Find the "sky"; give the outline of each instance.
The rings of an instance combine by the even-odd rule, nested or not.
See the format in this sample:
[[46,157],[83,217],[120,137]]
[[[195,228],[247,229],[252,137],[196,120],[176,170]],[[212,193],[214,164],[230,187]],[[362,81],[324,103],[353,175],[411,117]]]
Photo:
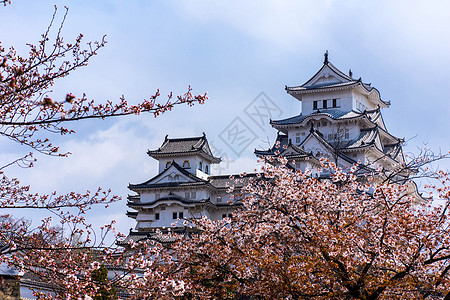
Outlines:
[[[142,183],[157,174],[157,162],[146,154],[146,150],[159,148],[167,133],[170,137],[199,136],[205,132],[214,152],[223,159],[222,165],[212,169],[214,174],[227,174],[253,170],[258,165],[253,153],[255,148],[267,148],[274,140],[277,132],[269,126],[269,119],[282,119],[300,113],[300,103],[285,92],[284,87],[304,84],[322,65],[324,51],[329,50],[329,60],[346,74],[350,68],[354,77],[370,83],[380,91],[382,99],[391,102],[391,106],[382,113],[388,129],[393,135],[406,138],[405,153],[417,154],[424,145],[436,152],[450,150],[450,107],[448,85],[450,81],[450,1],[358,1],[354,0],[268,1],[216,1],[212,0],[170,1],[107,0],[99,1],[26,1],[15,0],[12,5],[0,8],[0,40],[3,46],[13,46],[24,56],[27,52],[26,43],[36,43],[49,24],[55,4],[58,8],[57,20],[62,20],[65,4],[70,8],[62,33],[66,42],[73,41],[79,33],[83,33],[85,42],[99,40],[105,33],[108,43],[87,66],[56,82],[52,90],[52,98],[63,99],[68,91],[80,97],[82,93],[99,103],[108,100],[117,101],[122,94],[131,103],[136,103],[160,90],[162,95],[183,94],[191,86],[196,94],[208,93],[209,99],[203,106],[178,107],[156,119],[150,114],[98,121],[73,123],[76,135],[51,137],[61,148],[73,154],[68,158],[51,158],[37,155],[38,161],[33,169],[9,168],[6,172],[9,177],[18,177],[34,191],[43,193],[93,190],[97,187],[109,188],[124,199],[106,209],[97,207],[87,218],[97,227],[115,218],[119,230],[126,233],[136,223],[125,216],[129,183]],[[3,163],[31,150],[4,139],[0,144],[0,158]],[[244,126],[249,134],[243,143],[235,144],[226,133],[237,124]],[[248,113],[261,103],[270,104],[271,110],[259,117]],[[23,212],[25,217],[34,218],[34,212]],[[440,167],[449,168],[449,162],[442,162]]]

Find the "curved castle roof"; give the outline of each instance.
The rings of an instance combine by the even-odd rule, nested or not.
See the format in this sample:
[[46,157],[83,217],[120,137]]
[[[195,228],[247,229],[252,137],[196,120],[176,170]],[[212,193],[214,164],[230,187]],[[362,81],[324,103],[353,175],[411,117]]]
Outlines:
[[148,150],[147,153],[150,156],[156,159],[172,157],[177,156],[182,156],[199,155],[203,157],[213,163],[220,163],[221,159],[213,155],[208,143],[204,132],[203,135],[199,137],[179,138],[173,138],[169,139],[167,134],[162,145],[158,149],[154,150]]

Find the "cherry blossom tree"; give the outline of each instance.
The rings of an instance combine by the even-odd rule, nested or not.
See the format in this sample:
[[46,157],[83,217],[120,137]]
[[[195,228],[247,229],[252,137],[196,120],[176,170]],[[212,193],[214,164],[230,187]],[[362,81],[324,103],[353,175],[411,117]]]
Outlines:
[[[341,299],[450,299],[450,252],[449,211],[450,198],[449,173],[442,171],[430,171],[426,165],[434,156],[414,158],[409,165],[419,167],[414,173],[424,172],[438,181],[438,186],[430,185],[426,187],[435,200],[439,199],[442,205],[437,205],[426,199],[417,199],[417,194],[411,194],[410,184],[386,180],[391,176],[380,169],[362,175],[357,165],[345,172],[332,163],[327,163],[322,171],[329,171],[329,179],[319,179],[309,171],[301,172],[288,168],[284,159],[280,158],[280,166],[266,164],[260,177],[247,187],[243,208],[231,217],[216,221],[205,219],[193,220],[202,233],[177,242],[172,248],[176,258],[167,276],[183,283],[184,296],[199,299]],[[404,168],[405,164],[398,166],[397,171]]]
[[[83,193],[72,192],[64,195],[31,193],[29,186],[21,185],[19,179],[6,175],[11,166],[32,167],[36,161],[33,152],[51,156],[67,156],[71,153],[62,152],[53,141],[55,136],[71,134],[75,132],[70,126],[71,122],[92,119],[100,119],[145,113],[151,113],[156,117],[178,105],[184,104],[191,106],[197,103],[202,104],[207,98],[206,94],[194,95],[190,87],[185,94],[178,96],[169,95],[163,102],[159,91],[135,105],[128,104],[123,96],[116,102],[108,100],[98,103],[84,95],[74,95],[68,92],[64,99],[55,99],[52,95],[50,89],[58,79],[68,76],[77,69],[84,66],[107,44],[104,36],[100,41],[84,43],[82,33],[73,41],[65,41],[61,33],[69,9],[65,8],[63,20],[59,25],[55,23],[56,7],[49,26],[37,44],[29,44],[29,53],[21,56],[13,47],[5,48],[0,42],[0,134],[4,142],[11,141],[31,150],[28,154],[0,166],[0,238],[1,246],[0,263],[5,263],[31,274],[35,279],[49,283],[53,294],[46,295],[41,293],[40,297],[62,297],[69,299],[79,296],[90,295],[94,296],[106,283],[94,279],[101,265],[97,261],[114,266],[120,265],[123,270],[116,278],[116,283],[130,273],[131,269],[143,263],[137,263],[127,266],[127,262],[137,262],[142,255],[125,259],[120,251],[104,244],[106,234],[112,231],[114,221],[102,228],[100,234],[87,222],[84,216],[94,205],[105,205],[118,200],[118,196],[111,195],[110,191],[100,188],[93,192],[88,191]],[[32,227],[29,221],[15,218],[21,209],[47,211],[49,216],[43,219],[40,225]],[[153,247],[153,255],[159,248]],[[2,1],[5,6],[12,2]],[[55,227],[55,222],[60,225]]]

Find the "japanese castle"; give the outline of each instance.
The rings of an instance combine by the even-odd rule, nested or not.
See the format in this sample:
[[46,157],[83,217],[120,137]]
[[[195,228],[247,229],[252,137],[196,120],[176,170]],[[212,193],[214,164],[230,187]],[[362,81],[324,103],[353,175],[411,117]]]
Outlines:
[[[299,101],[301,106],[301,114],[280,120],[271,120],[270,124],[278,131],[276,142],[272,148],[264,150],[255,150],[255,156],[282,156],[288,159],[292,168],[303,170],[308,169],[315,170],[321,166],[320,158],[326,158],[344,168],[356,164],[369,170],[371,165],[377,164],[388,170],[394,165],[404,161],[402,149],[403,139],[394,136],[388,132],[382,117],[381,110],[389,107],[390,102],[382,100],[377,89],[359,79],[353,79],[351,71],[346,75],[328,61],[328,52],[326,52],[322,66],[315,75],[302,85],[285,88],[287,93]],[[202,136],[185,138],[166,138],[158,149],[148,151],[148,155],[159,161],[159,174],[143,183],[128,185],[134,194],[129,196],[127,205],[134,210],[126,212],[128,216],[136,220],[136,225],[124,242],[132,239],[136,241],[145,238],[151,238],[156,229],[186,230],[186,220],[205,216],[211,219],[229,218],[239,204],[239,199],[235,196],[254,174],[248,174],[238,182],[231,182],[230,175],[217,176],[210,174],[212,164],[220,164],[221,158],[213,156],[204,133]],[[230,185],[234,186],[234,195],[227,192]],[[417,192],[414,186],[413,191]]]

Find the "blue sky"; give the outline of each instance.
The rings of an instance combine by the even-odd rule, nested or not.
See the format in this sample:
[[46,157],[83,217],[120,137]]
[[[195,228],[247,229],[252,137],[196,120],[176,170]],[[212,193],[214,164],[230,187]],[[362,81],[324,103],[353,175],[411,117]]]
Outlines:
[[[98,102],[118,99],[123,93],[131,104],[152,94],[159,88],[163,96],[172,91],[176,94],[184,93],[190,84],[197,93],[207,92],[210,98],[204,106],[180,107],[158,119],[150,115],[74,124],[75,135],[55,139],[61,147],[74,153],[69,159],[57,159],[38,156],[38,165],[31,170],[9,169],[10,176],[18,176],[35,191],[52,192],[82,191],[99,186],[112,188],[113,193],[126,197],[128,183],[140,183],[155,175],[157,163],[146,155],[146,150],[157,148],[167,133],[171,137],[196,136],[206,132],[208,139],[232,161],[221,172],[251,171],[256,165],[252,149],[268,146],[267,141],[273,141],[276,131],[267,126],[261,129],[244,113],[245,108],[263,92],[281,110],[281,118],[299,114],[299,103],[284,92],[284,85],[292,86],[304,83],[321,67],[325,49],[330,52],[330,61],[344,72],[351,68],[355,77],[371,83],[381,92],[382,99],[391,101],[392,105],[382,113],[390,132],[409,141],[405,152],[418,153],[417,148],[426,144],[436,151],[449,151],[450,106],[448,89],[450,62],[450,4],[446,1],[324,1],[135,1],[17,1],[0,11],[0,40],[4,46],[14,45],[20,51],[26,50],[25,43],[35,43],[48,26],[55,3],[59,8],[58,18],[62,18],[64,5],[69,5],[69,13],[63,32],[67,43],[79,33],[83,33],[86,41],[100,39],[103,34],[107,35],[108,44],[88,66],[55,83],[53,90],[54,97],[64,97],[68,91],[80,96],[83,92]],[[237,118],[247,124],[257,137],[237,155],[220,138],[222,131]],[[125,216],[125,199],[106,210],[97,208],[91,217],[93,224],[102,224],[113,218],[118,219],[118,228],[125,232],[135,224]],[[3,162],[16,156],[20,150],[4,141],[0,146]]]

